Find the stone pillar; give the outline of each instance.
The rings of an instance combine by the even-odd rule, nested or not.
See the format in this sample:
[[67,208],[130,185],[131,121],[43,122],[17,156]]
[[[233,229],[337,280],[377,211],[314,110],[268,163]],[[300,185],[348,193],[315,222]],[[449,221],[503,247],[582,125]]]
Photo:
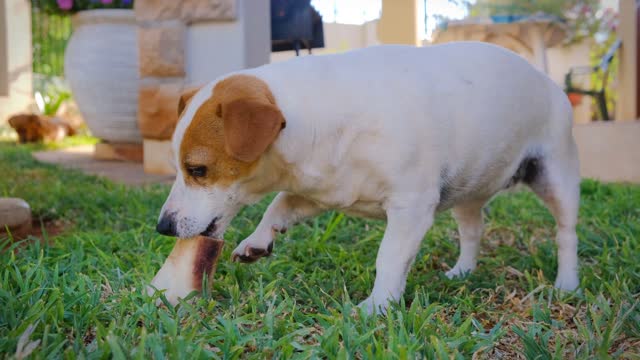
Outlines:
[[33,102],[32,91],[31,13],[30,2],[26,0],[2,0],[0,4],[0,124],[6,122],[8,118],[15,113],[29,110],[30,106]]
[[542,26],[534,25],[529,28],[529,34],[535,62],[535,66],[540,70],[546,74],[548,74],[548,67],[546,51],[546,45],[544,37]]
[[382,0],[382,12],[381,17],[378,23],[378,38],[382,43],[399,44],[404,44],[420,46],[421,44],[418,22],[419,21],[418,8],[418,0]]
[[142,79],[139,94],[138,122],[144,141],[145,171],[157,173],[171,172],[166,158],[170,156],[169,143],[178,119],[177,108],[180,95],[187,88],[203,85],[227,73],[268,63],[270,52],[270,21],[269,0],[136,0],[134,7],[139,27],[138,33],[140,74]]
[[637,9],[636,0],[620,0],[619,5],[619,9],[620,23],[618,33],[622,41],[622,45],[619,51],[619,64],[617,97],[615,120],[634,120],[638,119],[638,69],[639,65],[638,60],[638,36]]

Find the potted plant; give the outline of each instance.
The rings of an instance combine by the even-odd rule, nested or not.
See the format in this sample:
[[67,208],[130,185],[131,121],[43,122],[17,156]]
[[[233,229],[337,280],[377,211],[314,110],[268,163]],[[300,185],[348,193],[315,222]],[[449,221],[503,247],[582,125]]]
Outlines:
[[80,111],[88,127],[94,136],[107,141],[117,143],[140,143],[142,140],[137,123],[139,73],[138,68],[137,26],[133,9],[133,0],[49,0],[46,4],[45,11],[72,15],[73,32],[65,50],[64,73]]

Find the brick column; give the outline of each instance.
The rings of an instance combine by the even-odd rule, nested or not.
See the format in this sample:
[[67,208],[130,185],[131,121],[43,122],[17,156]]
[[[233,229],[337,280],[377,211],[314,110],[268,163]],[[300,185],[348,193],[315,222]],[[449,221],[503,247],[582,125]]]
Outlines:
[[[178,119],[177,108],[180,95],[189,85],[187,65],[187,40],[189,27],[195,24],[214,21],[231,23],[236,20],[237,0],[136,0],[134,8],[138,24],[139,70],[141,78],[141,84],[139,90],[138,123],[143,138],[145,171],[153,173],[170,173],[174,171],[171,162],[170,140]],[[203,83],[213,79],[202,79]]]
[[139,26],[138,34],[141,83],[139,91],[138,125],[143,138],[145,172],[168,173],[173,171],[170,162],[172,158],[169,142],[178,119],[177,106],[180,95],[187,88],[203,85],[227,73],[268,63],[270,56],[270,19],[269,0],[136,0],[134,8]]
[[381,43],[404,44],[420,46],[421,42],[419,33],[418,18],[418,0],[382,0],[382,12],[381,17],[378,23],[378,37]]
[[145,139],[166,140],[171,137],[177,121],[177,106],[180,95],[186,86],[186,35],[187,27],[197,22],[208,21],[233,21],[236,16],[236,0],[136,0],[134,8],[137,19],[140,25],[138,32],[140,74],[141,78],[138,119],[140,131]]
[[622,40],[622,45],[619,51],[618,90],[617,88],[618,95],[616,109],[615,120],[619,121],[621,120],[626,121],[638,119],[638,70],[640,62],[638,58],[638,26],[637,19],[638,9],[635,0],[619,0],[619,9],[620,23],[618,31],[619,36]]

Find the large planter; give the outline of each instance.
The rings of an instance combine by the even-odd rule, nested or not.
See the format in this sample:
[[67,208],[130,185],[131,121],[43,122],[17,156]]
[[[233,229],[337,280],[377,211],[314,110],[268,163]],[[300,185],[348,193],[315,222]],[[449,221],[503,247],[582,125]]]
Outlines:
[[142,139],[138,127],[137,119],[139,79],[138,60],[137,29],[134,11],[121,9],[98,9],[82,11],[73,16],[73,24],[74,30],[65,51],[65,76],[71,88],[75,99],[87,125],[94,136],[107,141],[118,142],[141,143]]

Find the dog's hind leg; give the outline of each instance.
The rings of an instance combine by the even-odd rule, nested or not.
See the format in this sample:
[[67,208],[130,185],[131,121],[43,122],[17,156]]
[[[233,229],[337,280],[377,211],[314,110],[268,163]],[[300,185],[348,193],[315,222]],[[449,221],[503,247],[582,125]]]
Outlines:
[[552,152],[541,160],[540,168],[528,184],[533,191],[541,198],[554,217],[557,225],[556,239],[558,250],[558,271],[555,283],[555,287],[566,290],[574,290],[579,287],[577,249],[578,241],[576,230],[579,206],[580,184],[579,165],[576,146],[572,138],[570,141],[556,151]]
[[451,278],[459,276],[463,276],[475,269],[477,262],[477,256],[479,249],[480,241],[484,230],[482,208],[485,202],[482,201],[473,202],[457,206],[453,208],[453,214],[458,224],[460,239],[460,254],[454,267],[446,273],[447,277]]

